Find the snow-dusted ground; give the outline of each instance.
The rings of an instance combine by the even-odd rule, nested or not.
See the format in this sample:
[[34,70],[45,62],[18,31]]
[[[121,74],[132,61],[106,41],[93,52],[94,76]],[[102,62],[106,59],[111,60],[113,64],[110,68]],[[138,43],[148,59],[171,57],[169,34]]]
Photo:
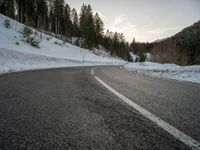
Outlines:
[[69,67],[82,66],[88,66],[107,65],[115,65],[122,64],[119,62],[118,64],[117,62],[113,63],[107,62],[83,62],[68,60],[63,58],[49,57],[42,55],[25,53],[12,50],[11,50],[0,48],[0,74],[8,73],[12,72],[28,70],[40,69],[53,68]]
[[180,66],[173,64],[162,64],[149,62],[145,62],[143,63],[130,63],[124,66],[124,68],[128,70],[137,72],[142,73],[153,76],[166,78],[171,79],[196,83],[199,83],[200,85],[200,65],[186,66]]
[[[25,70],[37,69],[48,68],[67,67],[72,66],[86,66],[91,65],[122,64],[126,62],[118,58],[114,58],[108,54],[95,54],[89,50],[74,46],[69,43],[64,43],[60,40],[53,37],[37,31],[37,38],[41,38],[41,42],[39,44],[39,48],[35,48],[31,46],[26,42],[24,42],[19,31],[21,31],[24,25],[1,14],[0,15],[0,74],[3,73],[18,71]],[[4,22],[6,19],[10,20],[11,27],[9,29],[4,26]],[[35,30],[32,31],[35,32]]]

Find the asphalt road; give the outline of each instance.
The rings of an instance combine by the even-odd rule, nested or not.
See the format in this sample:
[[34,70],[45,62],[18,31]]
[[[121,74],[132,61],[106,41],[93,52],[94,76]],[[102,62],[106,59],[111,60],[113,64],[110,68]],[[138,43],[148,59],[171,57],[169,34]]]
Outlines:
[[[187,146],[142,115],[137,111],[122,101],[98,82],[90,72],[94,67],[78,67],[76,68],[71,68],[53,69],[37,71],[32,71],[2,75],[0,77],[0,150],[31,149],[68,149],[72,150],[79,149],[118,149],[122,150],[141,149],[191,149]],[[94,75],[98,77],[113,88],[153,114],[194,139],[200,142],[200,86],[155,78],[142,75],[122,70],[118,67],[110,67],[95,67]]]

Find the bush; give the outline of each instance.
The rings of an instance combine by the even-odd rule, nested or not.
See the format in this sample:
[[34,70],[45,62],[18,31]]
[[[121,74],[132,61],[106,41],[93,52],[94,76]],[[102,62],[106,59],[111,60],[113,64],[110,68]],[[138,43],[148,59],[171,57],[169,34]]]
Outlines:
[[27,39],[27,43],[31,43],[29,44],[34,47],[39,48],[39,41],[35,40],[35,38],[34,37],[30,37],[28,38]]
[[19,45],[19,42],[14,43],[17,45]]
[[4,21],[4,26],[7,28],[11,28],[10,22],[11,21],[7,19],[5,20]]
[[32,41],[31,44],[31,46],[38,48],[39,48],[39,42],[35,41]]
[[147,56],[145,55],[147,54],[142,53],[138,56],[140,57],[139,61],[142,62],[146,61]]
[[24,27],[20,32],[23,38],[29,38],[33,33],[32,29],[28,28],[30,27],[25,26]]
[[39,42],[37,41],[33,38],[30,42],[31,46],[38,48],[39,48]]
[[36,35],[36,33],[34,37],[31,36],[33,33],[32,29],[26,26],[24,26],[24,27],[20,32],[20,33],[22,36],[23,39],[24,37],[24,41],[28,43],[32,46],[38,48],[39,48],[39,40],[37,40],[35,39]]

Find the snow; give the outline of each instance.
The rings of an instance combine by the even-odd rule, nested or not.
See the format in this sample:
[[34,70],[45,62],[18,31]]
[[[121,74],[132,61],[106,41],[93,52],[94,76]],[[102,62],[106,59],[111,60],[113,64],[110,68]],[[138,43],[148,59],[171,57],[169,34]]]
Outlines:
[[120,65],[121,63],[112,63],[106,62],[108,63],[102,62],[84,62],[75,61],[59,58],[53,57],[49,57],[42,55],[25,53],[17,51],[0,48],[0,74],[8,73],[12,72],[28,70],[39,69],[54,68],[69,67],[84,66],[111,65]]
[[144,73],[144,74],[153,76],[165,78],[177,80],[182,81],[184,81],[196,83],[200,83],[200,65],[185,66],[181,66],[173,64],[162,64],[150,62],[145,62],[143,63],[130,63],[124,66],[123,67],[128,70],[140,73]]
[[[41,42],[39,44],[40,48],[36,48],[31,46],[26,41],[25,43],[19,32],[23,29],[24,25],[1,14],[0,15],[0,74],[3,73],[18,71],[24,70],[50,68],[76,66],[107,65],[107,64],[112,65],[123,64],[126,62],[121,59],[112,57],[108,54],[104,55],[106,54],[100,55],[103,53],[97,55],[95,52],[72,45],[69,43],[64,43],[60,40],[53,37],[37,31],[33,29],[33,32],[38,34],[37,38],[41,38]],[[4,25],[4,22],[6,19],[10,20],[11,27],[7,29]],[[19,45],[15,44],[19,42]]]
[[140,56],[136,55],[132,52],[130,52],[131,58],[132,56],[132,61],[135,62],[136,62],[136,59],[140,58],[138,57]]
[[152,61],[152,54],[150,53],[145,53],[146,57],[147,62],[148,61]]

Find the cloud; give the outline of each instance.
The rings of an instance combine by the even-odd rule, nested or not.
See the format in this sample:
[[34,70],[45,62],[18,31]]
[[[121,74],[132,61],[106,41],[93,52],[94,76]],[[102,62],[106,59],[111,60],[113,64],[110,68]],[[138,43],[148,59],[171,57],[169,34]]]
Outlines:
[[122,23],[127,20],[126,16],[122,15],[115,17],[114,21],[114,25],[118,25]]
[[[118,15],[120,16],[116,16],[113,20],[112,19],[110,24],[106,24],[104,29],[108,29],[113,32],[123,33],[126,38],[127,41],[132,42],[133,37],[135,37],[137,41],[146,42],[153,39],[154,40],[162,38],[164,38],[177,32],[181,29],[182,29],[182,26],[178,26],[162,28],[147,29],[145,26],[141,26],[137,25],[132,22],[130,22],[130,19],[125,15]],[[154,24],[153,20],[152,23],[153,24]]]
[[127,17],[124,15],[120,15],[116,17],[115,17],[113,22],[112,24],[107,26],[106,28],[107,28],[111,31],[116,32],[123,33],[128,41],[131,42],[134,36],[137,31],[136,27],[133,23],[129,22]]

